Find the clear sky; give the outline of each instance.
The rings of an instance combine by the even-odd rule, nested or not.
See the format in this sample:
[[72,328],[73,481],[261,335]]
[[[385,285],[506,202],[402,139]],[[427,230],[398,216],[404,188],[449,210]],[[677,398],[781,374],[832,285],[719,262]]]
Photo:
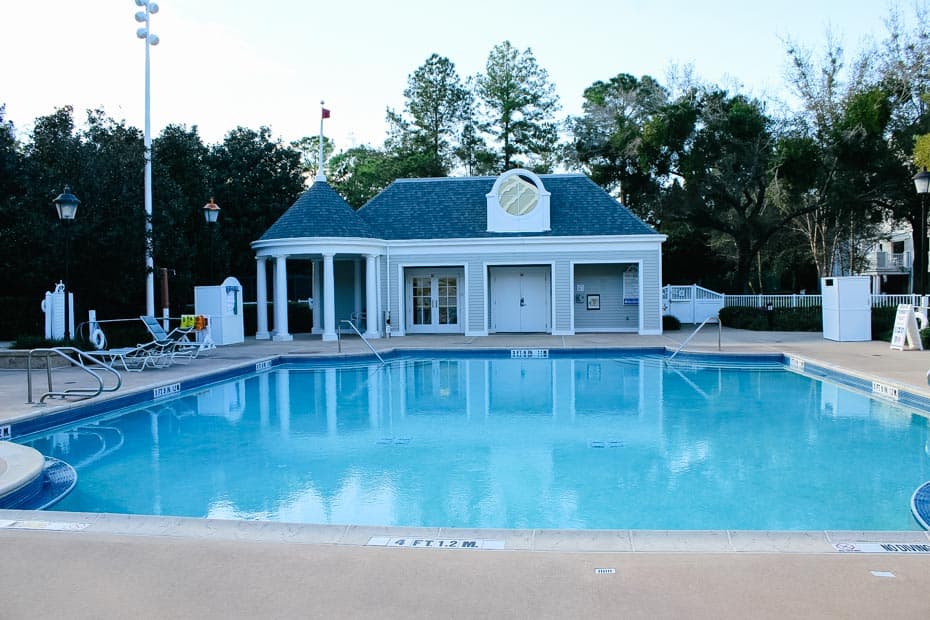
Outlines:
[[[290,140],[319,131],[319,102],[324,99],[333,116],[326,122],[326,134],[336,140],[337,151],[361,143],[380,145],[384,137],[385,107],[402,108],[406,78],[434,52],[452,59],[463,78],[482,71],[491,48],[505,39],[521,50],[529,47],[554,84],[562,102],[561,116],[580,113],[583,88],[622,72],[652,75],[664,83],[670,64],[691,65],[700,78],[730,85],[740,83],[751,95],[784,95],[785,38],[822,50],[828,28],[851,52],[885,35],[884,21],[892,5],[882,0],[701,0],[564,0],[443,2],[439,0],[336,0],[318,1],[164,0],[152,21],[152,30],[162,41],[152,49],[151,112],[153,137],[168,123],[197,125],[206,143],[219,142],[234,126],[269,126],[275,136]],[[88,108],[102,107],[107,114],[142,129],[144,118],[144,43],[135,37],[134,0],[8,0],[0,17],[0,103],[6,103],[6,117],[23,133],[30,131],[34,119],[68,103],[74,106],[79,124]],[[901,4],[903,15],[912,17],[912,4]]]

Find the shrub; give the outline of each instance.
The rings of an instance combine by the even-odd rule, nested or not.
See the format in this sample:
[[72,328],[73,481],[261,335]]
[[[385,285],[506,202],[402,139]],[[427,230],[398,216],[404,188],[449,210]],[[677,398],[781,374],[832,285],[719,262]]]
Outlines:
[[721,308],[719,315],[722,324],[727,327],[760,331],[765,331],[770,330],[769,319],[767,311],[761,308],[734,306]]
[[675,316],[671,315],[662,315],[662,321],[663,331],[675,331],[680,330],[681,326],[680,322]]
[[819,307],[804,307],[800,308],[777,308],[772,311],[771,318],[772,329],[776,331],[790,331],[815,332],[823,330],[822,319],[822,309]]
[[871,336],[873,340],[880,340],[890,342],[891,340],[897,309],[894,305],[886,307],[873,307],[871,311]]
[[920,335],[922,343],[923,349],[926,350],[930,349],[930,326],[920,331]]

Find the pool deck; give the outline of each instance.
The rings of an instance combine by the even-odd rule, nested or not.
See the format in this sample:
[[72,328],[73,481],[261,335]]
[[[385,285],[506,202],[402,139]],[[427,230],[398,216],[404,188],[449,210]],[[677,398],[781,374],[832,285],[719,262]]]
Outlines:
[[[0,617],[36,618],[66,615],[73,618],[146,617],[325,617],[432,618],[516,616],[538,618],[575,616],[720,618],[855,617],[930,618],[930,553],[837,553],[833,544],[871,542],[929,545],[927,532],[657,532],[639,531],[455,530],[304,525],[75,513],[0,511],[0,585]],[[831,342],[813,334],[722,330],[723,353],[783,353],[929,397],[930,351],[893,351],[883,342]],[[652,337],[627,334],[586,334],[568,337],[511,334],[474,338],[461,336],[412,336],[372,341],[378,350],[419,349],[676,347],[690,332],[685,330]],[[337,344],[298,334],[292,342],[253,341],[220,348],[186,365],[123,375],[123,392],[146,389],[280,355],[336,355]],[[0,425],[53,411],[62,404],[27,404],[25,370],[0,370]],[[463,538],[504,542],[505,550],[458,550],[427,548],[389,548],[365,545],[377,536],[411,536],[424,540]],[[688,351],[717,351],[717,330],[707,327],[687,346]],[[56,387],[80,380],[74,369],[52,369]],[[369,352],[356,337],[342,341],[343,355]],[[36,401],[45,382],[44,369],[34,374]]]

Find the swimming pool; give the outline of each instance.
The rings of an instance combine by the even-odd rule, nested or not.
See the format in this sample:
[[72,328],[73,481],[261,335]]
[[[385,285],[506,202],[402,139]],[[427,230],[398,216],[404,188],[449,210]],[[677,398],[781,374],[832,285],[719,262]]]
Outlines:
[[604,529],[901,530],[918,529],[908,509],[911,492],[930,477],[929,419],[897,404],[796,372],[779,356],[690,356],[668,365],[662,355],[603,351],[536,359],[532,350],[515,359],[509,351],[484,355],[427,352],[394,356],[387,364],[354,362],[260,365],[258,371],[177,394],[168,388],[160,398],[19,441],[72,464],[78,470],[79,484],[56,510],[268,520],[314,523],[505,528]]

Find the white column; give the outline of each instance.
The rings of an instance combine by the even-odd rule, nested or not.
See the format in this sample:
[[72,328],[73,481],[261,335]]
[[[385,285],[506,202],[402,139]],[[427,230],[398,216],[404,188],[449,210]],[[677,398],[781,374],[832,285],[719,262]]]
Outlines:
[[268,327],[267,300],[266,261],[266,257],[256,257],[256,295],[257,317],[257,330],[255,338],[259,340],[266,340],[270,338]]
[[288,330],[287,305],[287,279],[286,256],[278,256],[275,260],[274,303],[274,333],[271,340],[278,341],[289,341],[293,340],[293,336],[289,334]]
[[321,297],[321,278],[322,262],[318,260],[312,260],[312,296],[314,300],[314,307],[312,313],[312,334],[318,334],[322,333],[322,327],[323,301]]
[[354,292],[354,306],[353,311],[358,327],[360,327],[361,314],[362,310],[362,304],[361,297],[362,293],[361,286],[361,263],[360,259],[353,259],[354,274],[353,278]]
[[335,305],[334,261],[334,254],[323,254],[323,299],[325,307],[323,315],[324,323],[324,330],[322,338],[325,341],[333,341],[337,339],[336,328]]
[[366,296],[365,300],[366,312],[366,327],[365,338],[370,339],[380,337],[380,331],[379,308],[377,291],[376,266],[376,257],[373,253],[366,255]]

